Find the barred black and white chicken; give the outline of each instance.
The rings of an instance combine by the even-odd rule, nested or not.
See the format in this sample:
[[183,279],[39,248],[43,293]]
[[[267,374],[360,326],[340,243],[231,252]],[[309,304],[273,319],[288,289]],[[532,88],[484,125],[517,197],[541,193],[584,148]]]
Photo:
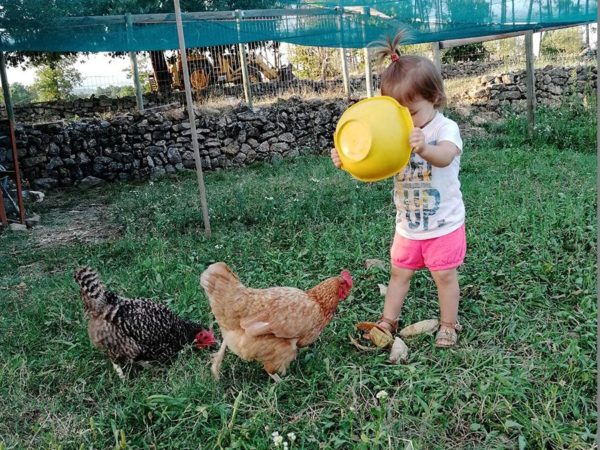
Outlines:
[[164,306],[143,298],[128,299],[106,290],[97,273],[88,266],[75,270],[74,277],[80,287],[85,313],[89,319],[88,332],[91,341],[94,346],[106,352],[119,376],[123,378],[122,365],[132,363],[142,363],[150,361],[165,361],[175,356],[185,345],[194,343],[198,348],[208,347],[216,343],[212,331],[204,329],[201,325],[181,318]]

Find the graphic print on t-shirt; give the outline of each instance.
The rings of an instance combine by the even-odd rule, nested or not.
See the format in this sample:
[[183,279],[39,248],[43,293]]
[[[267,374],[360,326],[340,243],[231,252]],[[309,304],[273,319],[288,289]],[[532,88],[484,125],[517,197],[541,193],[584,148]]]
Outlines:
[[[441,200],[440,193],[437,189],[433,188],[431,183],[432,169],[432,165],[428,162],[412,154],[409,163],[405,169],[397,175],[396,184],[395,199],[396,203],[401,202],[404,206],[405,213],[403,218],[399,213],[397,220],[399,222],[406,221],[410,230],[421,230],[425,231],[429,230],[430,223],[430,219],[438,210]],[[428,143],[435,146],[436,141]],[[437,223],[438,227],[443,225],[443,223]]]

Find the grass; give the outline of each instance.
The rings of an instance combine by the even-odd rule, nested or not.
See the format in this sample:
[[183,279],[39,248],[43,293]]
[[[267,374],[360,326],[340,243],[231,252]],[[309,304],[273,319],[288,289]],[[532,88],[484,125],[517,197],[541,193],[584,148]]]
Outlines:
[[[434,349],[432,335],[407,340],[411,355],[407,365],[389,365],[385,354],[360,353],[347,340],[356,322],[377,317],[383,305],[377,284],[387,282],[388,270],[364,267],[365,258],[387,259],[394,224],[390,181],[365,185],[334,169],[327,157],[305,157],[292,162],[205,174],[214,233],[209,239],[203,234],[194,176],[183,176],[150,184],[119,184],[84,193],[69,191],[52,193],[38,208],[47,229],[64,229],[60,239],[40,239],[40,231],[27,234],[3,233],[0,242],[0,448],[182,448],[273,449],[272,433],[276,431],[295,449],[341,448],[472,449],[590,449],[596,433],[596,160],[591,107],[582,115],[568,115],[571,127],[563,127],[562,142],[581,142],[581,147],[565,147],[542,132],[533,142],[523,138],[524,119],[515,118],[502,125],[489,124],[490,136],[466,142],[461,177],[468,215],[468,255],[460,274],[462,293],[460,312],[464,328],[456,350]],[[197,279],[204,268],[217,259],[230,263],[248,285],[263,287],[282,284],[307,288],[346,267],[352,271],[356,286],[318,342],[302,351],[282,384],[275,385],[258,364],[242,362],[231,354],[226,355],[220,384],[210,378],[208,353],[186,349],[171,366],[150,368],[121,382],[104,356],[90,346],[78,292],[71,275],[74,267],[87,263],[99,269],[107,284],[125,295],[158,298],[186,316],[211,324],[212,317]],[[437,316],[436,290],[426,272],[416,275],[403,311],[404,324]],[[89,224],[103,239],[77,232],[74,239],[65,239],[65,216],[93,204],[95,209]],[[544,111],[540,124],[556,124],[567,111]],[[384,390],[388,398],[376,398]]]

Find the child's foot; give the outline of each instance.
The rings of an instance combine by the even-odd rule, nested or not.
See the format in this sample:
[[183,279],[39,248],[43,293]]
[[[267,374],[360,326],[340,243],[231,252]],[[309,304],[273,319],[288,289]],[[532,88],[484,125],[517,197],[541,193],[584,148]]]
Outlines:
[[453,323],[445,322],[440,321],[440,326],[439,330],[436,335],[435,345],[439,348],[447,348],[452,347],[456,345],[458,339],[457,332],[460,332],[462,330],[462,326],[457,322]]
[[[389,331],[392,335],[396,332],[398,325],[398,320],[394,320],[388,319],[382,316],[375,324],[376,327],[383,331]],[[371,340],[370,332],[363,335],[363,338],[367,340]]]

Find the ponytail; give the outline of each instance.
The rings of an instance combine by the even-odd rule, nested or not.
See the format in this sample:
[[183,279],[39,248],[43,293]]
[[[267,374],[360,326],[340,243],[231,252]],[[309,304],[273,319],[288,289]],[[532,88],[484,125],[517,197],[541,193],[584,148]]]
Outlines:
[[377,43],[379,46],[375,53],[375,57],[378,65],[382,65],[388,56],[391,60],[391,64],[399,62],[401,54],[400,51],[400,45],[405,42],[408,34],[406,30],[400,30],[393,38],[389,36],[386,37],[385,41],[381,41]]

